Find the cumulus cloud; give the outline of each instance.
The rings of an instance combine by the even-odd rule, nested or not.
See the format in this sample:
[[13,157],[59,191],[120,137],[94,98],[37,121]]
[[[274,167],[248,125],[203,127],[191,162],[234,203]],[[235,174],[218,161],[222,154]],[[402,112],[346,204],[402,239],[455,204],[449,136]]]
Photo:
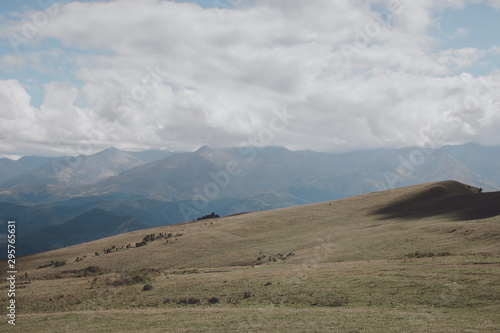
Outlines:
[[44,141],[46,138],[45,126],[37,121],[37,117],[36,110],[30,106],[30,97],[23,86],[15,80],[0,81],[0,131],[2,138],[0,141],[0,150],[7,153],[15,153],[17,148],[24,148],[29,145],[38,141]]
[[[457,143],[473,140],[488,143],[500,143],[494,127],[499,125],[498,102],[500,76],[496,73],[483,77],[455,74],[498,49],[486,51],[468,48],[433,51],[437,41],[426,32],[434,22],[433,10],[447,6],[461,7],[466,1],[322,1],[265,0],[232,9],[200,7],[196,4],[154,0],[120,0],[107,2],[72,2],[61,6],[24,46],[42,47],[47,40],[58,40],[62,48],[30,53],[41,68],[56,68],[58,59],[69,60],[65,47],[72,50],[72,80],[55,81],[45,85],[45,98],[40,108],[32,108],[27,90],[16,80],[0,81],[0,110],[4,140],[0,141],[0,150],[11,154],[35,148],[70,153],[84,149],[97,150],[110,145],[128,149],[144,149],[149,148],[194,149],[202,145],[233,146],[247,143],[269,125],[277,113],[285,109],[294,117],[266,143],[286,146],[293,149],[340,150],[424,144],[433,139],[430,133],[440,130],[442,143]],[[24,66],[28,57],[28,53],[16,58],[10,55],[0,58],[0,66]],[[23,39],[23,22],[15,21],[7,28]],[[34,17],[36,11],[25,14]]]

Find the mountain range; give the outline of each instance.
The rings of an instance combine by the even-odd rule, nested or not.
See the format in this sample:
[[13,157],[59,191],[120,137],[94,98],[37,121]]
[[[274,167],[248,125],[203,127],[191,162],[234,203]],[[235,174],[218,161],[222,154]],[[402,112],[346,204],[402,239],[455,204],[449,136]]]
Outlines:
[[[192,220],[212,212],[223,216],[245,212],[272,209],[339,199],[351,196],[398,187],[443,180],[454,180],[480,187],[485,191],[500,190],[500,147],[486,147],[471,143],[464,145],[443,147],[436,149],[415,148],[382,149],[344,153],[322,153],[310,151],[291,151],[284,147],[251,147],[213,148],[205,146],[194,152],[148,151],[142,152],[128,152],[110,148],[96,154],[57,158],[35,157],[24,157],[17,161],[0,159],[1,180],[0,191],[0,223],[15,218],[20,225],[18,229],[20,242],[26,241],[26,246],[19,251],[24,254],[52,249],[60,246],[48,239],[44,242],[33,241],[39,235],[60,228],[60,236],[68,240],[64,245],[78,244],[83,238],[75,236],[76,224],[68,222],[81,219],[98,220],[105,224],[108,213],[125,221],[134,220],[127,230],[166,225]],[[118,222],[113,229],[106,228],[106,235],[116,234],[125,230]]]

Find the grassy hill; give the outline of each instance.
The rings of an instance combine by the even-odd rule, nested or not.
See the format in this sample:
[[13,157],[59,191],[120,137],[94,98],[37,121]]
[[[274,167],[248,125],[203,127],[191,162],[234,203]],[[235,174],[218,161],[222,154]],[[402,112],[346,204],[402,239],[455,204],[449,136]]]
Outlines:
[[497,207],[500,200],[500,193],[479,193],[477,188],[450,181],[406,187],[329,202],[199,221],[133,232],[53,251],[18,258],[18,324],[25,332],[106,331],[135,332],[401,332],[492,332],[500,330],[500,211]]

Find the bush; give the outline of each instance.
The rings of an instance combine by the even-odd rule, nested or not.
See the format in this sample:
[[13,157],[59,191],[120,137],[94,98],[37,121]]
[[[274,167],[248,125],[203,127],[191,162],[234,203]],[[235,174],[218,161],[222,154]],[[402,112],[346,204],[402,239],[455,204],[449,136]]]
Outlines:
[[49,264],[38,266],[37,269],[40,269],[52,266],[52,263],[49,263]]
[[39,269],[49,267],[51,266],[58,267],[66,265],[66,261],[53,261],[53,259],[50,263],[45,265],[39,266],[36,268]]
[[153,289],[153,286],[150,284],[145,284],[142,290],[143,291],[148,291]]
[[139,243],[137,243],[135,244],[136,248],[147,245],[147,241],[144,240]]
[[214,213],[216,212],[212,212],[212,213],[201,217],[197,219],[197,221],[206,219],[210,219],[219,218],[220,216],[216,214]]
[[200,299],[192,297],[191,296],[188,300],[188,304],[196,304],[200,303]]
[[66,265],[66,262],[64,261],[57,261],[55,262],[54,263],[54,267],[58,267]]
[[106,254],[113,253],[111,252],[116,252],[118,251],[118,247],[117,249],[116,245],[114,245],[108,248],[103,249],[103,253]]
[[215,297],[210,298],[208,301],[210,304],[215,304],[219,303],[219,298]]
[[85,270],[88,272],[93,273],[97,273],[101,271],[101,269],[97,266],[88,266]]

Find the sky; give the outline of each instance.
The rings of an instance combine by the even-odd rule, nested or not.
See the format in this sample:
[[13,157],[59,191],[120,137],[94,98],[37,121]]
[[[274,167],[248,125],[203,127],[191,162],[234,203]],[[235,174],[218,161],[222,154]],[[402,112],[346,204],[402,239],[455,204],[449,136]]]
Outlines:
[[293,150],[306,149],[329,152],[339,152],[387,147],[436,146],[474,142],[486,145],[500,145],[500,0],[426,0],[416,1],[394,0],[212,0],[184,1],[144,0],[85,1],[28,0],[0,2],[0,156],[42,155],[46,156],[90,154],[112,146],[126,150],[162,149],[192,151],[204,145],[215,147],[256,146],[284,146]]

